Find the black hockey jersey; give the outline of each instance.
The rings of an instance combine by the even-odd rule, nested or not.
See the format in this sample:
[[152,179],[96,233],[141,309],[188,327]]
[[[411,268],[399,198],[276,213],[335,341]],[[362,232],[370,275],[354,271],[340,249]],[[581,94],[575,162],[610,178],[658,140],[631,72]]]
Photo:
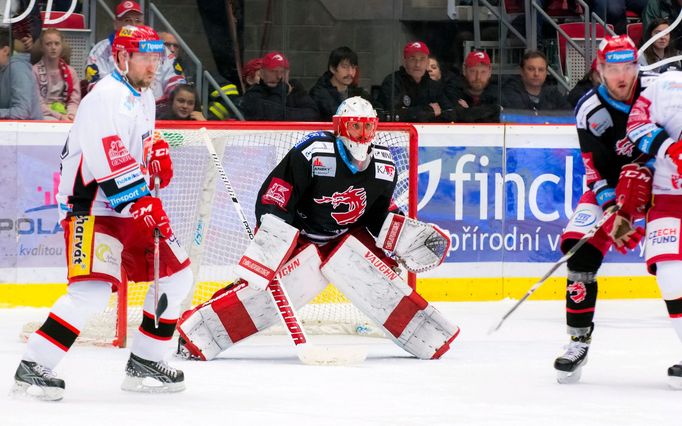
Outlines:
[[377,235],[388,213],[397,179],[397,170],[388,147],[375,143],[370,154],[370,165],[363,171],[358,171],[352,164],[343,143],[330,132],[315,132],[308,135],[292,149],[270,173],[259,191],[255,209],[259,224],[261,215],[268,213],[274,214],[300,230],[302,235],[317,243],[324,243],[345,233],[352,228],[364,226],[373,234]]
[[[635,160],[640,153],[635,144],[626,137],[626,129],[628,118],[632,105],[612,99],[604,84],[592,89],[581,99],[576,107],[576,123],[579,140],[588,186],[594,192],[598,202],[602,206],[609,204],[615,199],[615,188],[622,166]],[[634,103],[641,92],[657,76],[653,74],[644,74],[639,76],[632,103]]]

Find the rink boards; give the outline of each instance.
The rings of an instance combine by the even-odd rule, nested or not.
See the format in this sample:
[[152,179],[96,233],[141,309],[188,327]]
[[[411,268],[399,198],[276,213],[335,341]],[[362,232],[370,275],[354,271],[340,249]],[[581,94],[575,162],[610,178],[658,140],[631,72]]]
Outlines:
[[[450,232],[453,243],[446,261],[440,268],[418,277],[418,290],[430,300],[445,301],[470,300],[497,300],[507,297],[520,297],[560,256],[557,250],[559,236],[584,189],[583,169],[574,126],[537,125],[421,125],[416,127],[419,139],[418,216],[420,220],[435,223]],[[0,200],[0,306],[49,306],[64,290],[65,276],[63,238],[58,222],[54,198],[59,176],[59,156],[70,125],[57,123],[1,122],[0,127],[0,181],[4,193]],[[642,246],[626,256],[610,252],[600,274],[600,291],[603,297],[614,298],[658,297],[655,280],[644,271]],[[564,297],[565,268],[561,268],[533,297],[540,299],[559,299]]]

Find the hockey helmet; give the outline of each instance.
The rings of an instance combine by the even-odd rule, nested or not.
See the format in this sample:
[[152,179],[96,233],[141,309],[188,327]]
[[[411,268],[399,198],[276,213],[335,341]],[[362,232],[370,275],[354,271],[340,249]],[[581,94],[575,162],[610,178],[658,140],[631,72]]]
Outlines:
[[370,102],[359,96],[355,96],[347,99],[340,104],[333,118],[334,132],[342,141],[353,157],[359,161],[363,161],[367,158],[378,124],[378,120],[376,112]]
[[599,63],[626,63],[637,62],[638,56],[638,50],[633,40],[628,35],[618,35],[616,36],[607,36],[599,45],[597,57]]
[[150,53],[155,53],[164,54],[164,46],[163,42],[159,37],[155,30],[147,26],[124,26],[116,32],[112,44],[112,54],[116,59],[118,52],[125,51],[131,53],[135,52]]

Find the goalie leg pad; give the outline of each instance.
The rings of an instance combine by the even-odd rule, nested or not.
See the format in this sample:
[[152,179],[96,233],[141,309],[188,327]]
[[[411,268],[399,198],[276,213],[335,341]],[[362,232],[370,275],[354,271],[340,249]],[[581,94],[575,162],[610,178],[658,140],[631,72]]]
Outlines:
[[[239,341],[271,326],[280,321],[279,313],[267,292],[254,289],[241,279],[231,287],[217,292],[212,299],[184,314],[179,323],[178,330],[185,343],[185,347],[191,355],[203,360],[210,360]],[[277,273],[277,278],[286,289],[295,308],[300,308],[309,302],[327,286],[328,282],[320,272],[321,258],[315,245],[309,244],[289,261],[283,265]]]
[[261,225],[235,269],[236,275],[248,281],[250,286],[263,290],[275,277],[276,272],[285,260],[289,258],[295,247],[299,234],[298,230],[272,214],[267,214],[262,217]]
[[345,294],[357,308],[374,321],[382,326],[401,348],[421,359],[437,359],[448,350],[450,344],[459,333],[459,328],[452,324],[414,290],[378,256],[352,235],[346,237],[326,260],[322,267],[322,273]]

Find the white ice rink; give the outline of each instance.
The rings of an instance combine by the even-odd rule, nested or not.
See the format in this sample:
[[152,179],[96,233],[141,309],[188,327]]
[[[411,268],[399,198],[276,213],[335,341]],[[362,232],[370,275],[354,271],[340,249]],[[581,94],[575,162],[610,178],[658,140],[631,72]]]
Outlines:
[[128,350],[75,346],[56,371],[67,382],[64,400],[54,403],[10,399],[8,395],[14,372],[24,347],[17,337],[23,322],[42,319],[47,310],[29,309],[0,309],[0,425],[73,426],[89,425],[202,426],[263,425],[544,425],[682,425],[682,393],[667,389],[666,368],[682,358],[682,347],[669,324],[662,300],[640,300],[632,301],[599,301],[589,362],[578,385],[557,385],[551,363],[566,342],[562,302],[527,302],[491,337],[486,331],[513,302],[437,304],[463,330],[450,351],[440,361],[420,361],[410,357],[388,340],[353,337],[311,336],[311,341],[369,345],[368,360],[358,367],[320,367],[300,365],[286,336],[258,336],[223,354],[220,359],[207,363],[173,360],[173,364],[186,372],[187,391],[178,394],[156,395],[127,393],[119,390]]

